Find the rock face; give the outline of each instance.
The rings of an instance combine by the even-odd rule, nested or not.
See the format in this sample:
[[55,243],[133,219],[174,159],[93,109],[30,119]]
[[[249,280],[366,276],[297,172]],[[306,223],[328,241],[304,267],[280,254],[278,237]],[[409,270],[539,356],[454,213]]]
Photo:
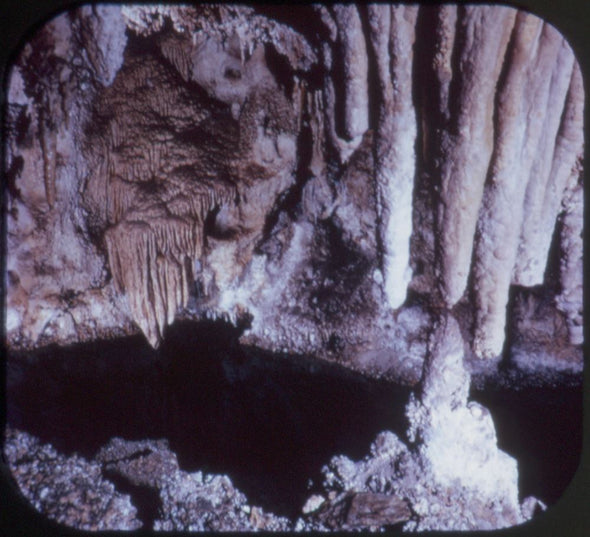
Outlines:
[[582,174],[584,95],[580,69],[567,42],[551,25],[530,14],[500,6],[305,6],[288,13],[265,6],[102,6],[77,8],[46,23],[22,49],[11,72],[8,89],[6,152],[7,188],[7,341],[13,349],[110,337],[139,330],[157,347],[175,318],[226,318],[244,328],[243,342],[268,349],[310,354],[374,375],[414,383],[420,378],[431,325],[441,309],[453,313],[469,346],[467,361],[515,354],[511,340],[534,347],[515,319],[517,304],[540,296],[555,322],[542,328],[564,353],[545,348],[536,366],[580,372],[582,333]]
[[59,453],[50,445],[40,443],[38,439],[20,431],[7,428],[4,440],[7,464],[21,491],[34,508],[60,523],[86,530],[133,530],[142,526],[137,517],[137,510],[132,504],[128,495],[123,495],[117,492],[113,483],[103,479],[100,465],[77,456],[67,457]]

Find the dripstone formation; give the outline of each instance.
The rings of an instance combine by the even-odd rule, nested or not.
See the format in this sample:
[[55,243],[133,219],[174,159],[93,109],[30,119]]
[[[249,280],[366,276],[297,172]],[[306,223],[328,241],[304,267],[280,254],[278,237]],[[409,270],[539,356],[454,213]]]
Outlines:
[[[293,7],[210,5],[99,5],[77,7],[52,19],[35,32],[16,56],[8,78],[5,132],[6,270],[6,342],[9,352],[143,334],[153,349],[161,347],[174,321],[222,320],[240,331],[240,343],[261,350],[334,362],[371,377],[416,387],[423,394],[409,403],[411,441],[422,442],[411,457],[400,444],[395,449],[415,465],[404,474],[386,476],[390,487],[405,491],[399,499],[383,498],[391,489],[349,485],[339,462],[335,478],[327,478],[323,512],[312,502],[298,528],[364,527],[380,526],[379,515],[408,529],[489,528],[519,523],[526,518],[516,495],[516,470],[496,447],[493,426],[484,409],[466,402],[470,379],[498,381],[509,370],[508,382],[545,383],[579,376],[583,368],[582,285],[584,88],[580,67],[567,40],[549,23],[527,12],[495,5],[309,5]],[[420,499],[407,492],[419,466],[442,488],[458,476],[446,476],[434,417],[476,429],[493,463],[473,462],[479,484],[467,484],[464,518],[450,520],[421,508]],[[476,498],[496,469],[503,487],[492,519]],[[457,379],[454,411],[437,407],[439,373]],[[119,527],[136,527],[125,497],[109,492],[122,507]],[[226,528],[257,526],[237,509]],[[439,372],[437,352],[461,361]],[[174,517],[161,521],[161,529],[180,529]],[[269,527],[285,525],[269,516]]]
[[516,297],[533,287],[551,300],[559,321],[553,335],[563,348],[581,344],[581,182],[583,91],[580,69],[566,40],[557,30],[534,15],[499,6],[372,6],[337,5],[300,7],[295,13],[230,6],[176,7],[86,6],[48,22],[22,50],[10,75],[7,140],[8,199],[7,336],[12,348],[29,348],[52,342],[65,343],[140,331],[157,347],[174,318],[226,318],[246,325],[243,341],[274,350],[305,352],[375,374],[417,381],[424,352],[424,329],[436,309],[454,311],[474,357],[493,358],[512,350],[504,347]]

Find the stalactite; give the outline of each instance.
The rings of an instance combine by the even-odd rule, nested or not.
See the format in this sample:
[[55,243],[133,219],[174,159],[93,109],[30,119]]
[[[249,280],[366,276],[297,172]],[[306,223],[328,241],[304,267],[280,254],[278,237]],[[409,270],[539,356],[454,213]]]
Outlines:
[[514,275],[514,282],[523,285],[538,285],[543,283],[548,254],[563,189],[583,145],[582,118],[584,97],[578,67],[574,67],[575,60],[570,47],[564,41],[556,62],[551,82],[550,104],[547,108],[545,123],[542,129],[541,143],[533,165],[525,199],[527,208],[521,234],[518,260]]
[[160,40],[160,47],[163,54],[175,67],[181,75],[185,81],[190,80],[192,68],[188,44],[183,40],[174,36],[167,36]]
[[[202,235],[199,227],[180,219],[167,219],[145,222],[134,220],[123,221],[106,231],[105,237],[110,267],[119,291],[127,294],[132,315],[152,346],[157,347],[162,339],[165,326],[173,321],[178,310],[186,306],[189,296],[189,283],[192,279],[192,274],[186,271],[201,254],[202,244]],[[184,263],[187,258],[191,263]]]
[[496,86],[516,14],[515,9],[496,6],[468,6],[461,10],[455,43],[461,42],[463,46],[457,51],[458,67],[463,74],[458,82],[454,78],[450,85],[456,85],[457,94],[451,105],[450,123],[441,138],[442,160],[440,170],[441,187],[440,200],[437,209],[437,234],[438,268],[442,298],[448,306],[454,305],[464,293],[470,268],[476,224],[488,167],[493,147],[493,112]]
[[[527,124],[526,118],[532,117],[539,108],[535,98],[545,81],[537,76],[538,58],[543,51],[540,42],[542,21],[538,18],[519,11],[515,24],[513,42],[507,58],[507,74],[498,96],[496,139],[490,169],[490,177],[484,192],[478,226],[473,267],[476,308],[475,330],[473,347],[479,357],[493,357],[501,353],[505,337],[506,306],[508,302],[512,271],[516,260],[526,182],[514,178],[529,177],[532,149],[536,144],[540,125]],[[533,132],[527,132],[527,127],[533,127]]]
[[379,215],[379,231],[382,253],[381,267],[384,279],[384,288],[390,307],[397,308],[404,302],[408,283],[412,277],[409,265],[409,243],[412,230],[412,198],[415,170],[415,158],[413,149],[416,135],[416,121],[412,98],[412,70],[413,56],[412,49],[415,36],[416,6],[369,6],[372,45],[377,59],[380,90],[379,118],[374,141],[375,167],[375,179],[377,184]]
[[344,134],[347,139],[360,141],[361,137],[368,127],[368,63],[365,39],[359,14],[356,6],[352,5],[337,4],[332,7],[338,30],[338,38],[342,48],[342,58],[337,59],[343,63],[345,73],[344,88]]
[[[246,263],[263,256],[271,273],[259,276],[282,284],[296,298],[297,270],[280,263],[293,226],[306,220],[316,233],[311,243],[322,247],[333,232],[356,257],[365,256],[367,297],[365,314],[389,315],[404,304],[410,277],[409,245],[412,240],[412,293],[426,309],[452,308],[479,356],[497,355],[503,345],[506,303],[511,285],[536,286],[555,293],[556,320],[567,319],[572,342],[582,342],[579,271],[581,196],[575,185],[581,172],[583,95],[582,79],[571,48],[551,25],[511,8],[495,6],[314,6],[297,12],[319,18],[306,28],[287,13],[273,21],[273,10],[236,8],[217,19],[218,11],[183,9],[193,14],[185,24],[176,9],[109,10],[108,19],[122,17],[112,33],[96,10],[84,10],[85,27],[66,17],[23,53],[11,91],[15,106],[40,114],[31,124],[16,125],[8,141],[11,160],[22,158],[24,166],[17,185],[25,207],[11,223],[21,244],[15,265],[27,270],[25,237],[46,200],[67,242],[75,235],[64,207],[82,206],[75,214],[78,259],[91,254],[84,240],[104,237],[108,265],[117,289],[126,294],[133,317],[154,345],[190,296],[194,267],[207,266],[202,277],[216,284],[207,304],[234,317],[238,307],[273,310],[253,289]],[[314,266],[309,279],[338,280],[340,268],[315,268],[320,253],[301,247],[301,258]],[[561,248],[551,266],[560,265],[559,283],[544,281],[551,239]],[[92,48],[73,62],[70,33]],[[83,93],[84,97],[67,118],[51,116]],[[91,268],[93,282],[104,281],[104,257]],[[23,306],[22,311],[46,306],[40,291]],[[274,332],[298,345],[299,338],[280,326]],[[346,313],[352,302],[330,297]],[[211,232],[203,260],[206,221]],[[55,182],[57,161],[60,166],[59,200]],[[367,338],[387,338],[376,327]],[[35,314],[19,313],[31,326]],[[346,322],[353,326],[360,321],[351,314]],[[254,243],[266,256],[253,255]],[[341,328],[329,326],[326,338]],[[113,315],[105,324],[120,323]]]
[[[351,155],[358,146],[358,140],[347,141],[339,136],[336,130],[336,95],[333,78],[327,73],[324,78],[323,91],[323,107],[325,115],[325,119],[327,138],[331,145],[337,152],[341,163],[347,163]],[[329,73],[332,69],[333,62],[332,53],[328,45],[324,42],[323,49],[323,59],[326,72]]]
[[[230,202],[235,196],[235,189],[223,185],[208,185],[197,182],[177,184],[178,195],[163,200],[156,198],[143,199],[137,185],[112,176],[109,180],[107,207],[108,216],[111,226],[104,234],[110,268],[119,291],[127,294],[133,317],[154,348],[159,345],[165,326],[173,321],[178,310],[186,306],[190,295],[189,289],[193,276],[188,270],[202,254],[204,222],[211,208]],[[164,188],[174,192],[174,181],[168,181]]]
[[452,61],[452,56],[456,32],[457,14],[457,5],[441,5],[437,11],[436,43],[435,54],[433,60],[433,65],[439,86],[439,105],[438,114],[446,120],[448,120],[449,106],[449,98],[450,84],[453,76]]

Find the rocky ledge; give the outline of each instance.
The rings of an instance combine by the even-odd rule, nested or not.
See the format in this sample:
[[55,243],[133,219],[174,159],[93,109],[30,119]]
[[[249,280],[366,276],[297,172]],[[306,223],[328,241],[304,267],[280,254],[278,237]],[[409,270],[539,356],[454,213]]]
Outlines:
[[245,327],[242,342],[275,351],[303,353],[340,363],[370,375],[412,383],[419,379],[430,327],[439,309],[454,312],[474,362],[497,361],[502,355],[527,369],[582,370],[582,177],[584,97],[580,69],[566,40],[554,27],[531,14],[501,6],[301,6],[288,13],[269,7],[100,6],[77,8],[46,23],[22,48],[9,75],[6,137],[7,195],[7,340],[11,349],[24,349],[143,332],[153,346],[160,345],[168,326],[177,318],[222,318]]

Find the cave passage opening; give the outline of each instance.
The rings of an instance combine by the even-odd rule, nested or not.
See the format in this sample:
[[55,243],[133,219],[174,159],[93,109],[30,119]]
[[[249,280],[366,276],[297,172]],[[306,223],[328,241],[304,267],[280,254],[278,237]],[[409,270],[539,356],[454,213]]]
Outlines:
[[[246,495],[249,502],[281,516],[297,517],[306,498],[321,485],[320,469],[335,455],[343,454],[356,461],[364,457],[378,432],[389,429],[404,440],[407,427],[405,408],[411,388],[368,378],[337,365],[302,356],[280,355],[239,344],[240,330],[223,321],[178,322],[168,328],[164,342],[158,350],[152,349],[141,335],[64,347],[51,346],[31,352],[12,352],[7,359],[7,423],[48,442],[65,455],[77,453],[89,459],[114,436],[128,440],[167,439],[171,450],[177,455],[181,470],[229,475],[234,485]],[[568,485],[580,460],[582,429],[582,387],[471,390],[473,398],[490,408],[496,426],[499,446],[519,461],[521,498],[533,494],[549,504],[556,502]]]

